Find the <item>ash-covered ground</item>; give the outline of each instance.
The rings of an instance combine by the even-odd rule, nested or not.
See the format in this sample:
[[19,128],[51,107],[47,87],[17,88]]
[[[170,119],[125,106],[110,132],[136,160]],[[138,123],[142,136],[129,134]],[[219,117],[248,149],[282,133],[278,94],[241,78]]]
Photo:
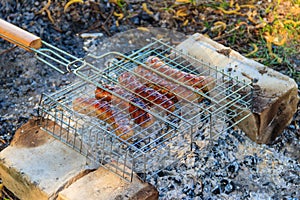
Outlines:
[[[208,149],[200,151],[195,143],[193,146],[193,151],[179,163],[164,170],[151,179],[151,183],[159,189],[161,199],[300,199],[300,106],[291,123],[273,145],[259,145],[252,142],[242,133],[233,130],[223,135]],[[0,140],[0,150],[8,145],[16,130],[32,116],[37,114],[37,106],[42,93],[51,93],[71,83],[75,78],[72,74],[62,75],[44,64],[36,60],[33,55],[0,39]],[[56,29],[45,14],[36,14],[48,1],[40,1],[26,0],[21,2],[9,0],[9,1],[0,0],[0,17],[21,27],[39,36],[44,40],[76,56],[81,57],[85,56],[84,46],[88,49],[93,49],[96,54],[103,53],[103,43],[108,48],[118,41],[107,38],[107,33],[103,30],[103,37],[84,41],[77,33],[81,32],[78,28],[87,29],[93,21],[87,23],[86,18],[81,18],[77,21],[71,20],[79,13],[69,12],[63,15],[62,19],[59,23],[61,30]],[[118,31],[125,31],[133,26],[120,26],[117,31],[115,27],[111,27],[111,33]],[[139,20],[143,20],[142,15]]]

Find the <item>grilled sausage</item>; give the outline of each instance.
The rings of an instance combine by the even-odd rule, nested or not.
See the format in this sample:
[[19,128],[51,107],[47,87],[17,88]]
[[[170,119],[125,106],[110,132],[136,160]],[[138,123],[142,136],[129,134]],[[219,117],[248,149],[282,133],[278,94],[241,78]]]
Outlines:
[[120,83],[121,84],[125,87],[142,97],[146,99],[150,104],[153,104],[158,105],[171,112],[175,111],[175,107],[174,102],[173,102],[168,98],[154,89],[146,86],[140,82],[139,81],[136,77],[128,72],[124,72],[124,73],[120,75],[118,79]]
[[[130,105],[129,104],[129,103],[118,97],[114,95],[110,92],[98,87],[97,87],[95,91],[95,98],[99,100],[102,100],[110,102],[112,105],[116,105],[117,106],[121,109],[127,111]],[[104,85],[105,88],[118,94],[126,99],[131,99],[133,95],[128,92],[120,87],[108,85]]]
[[118,97],[107,91],[103,90],[103,89],[98,87],[95,91],[95,98],[98,99],[104,100],[109,102],[113,104],[111,105],[116,105],[121,109],[127,112],[129,112],[131,117],[134,121],[137,124],[144,128],[148,127],[152,124],[153,124],[155,120],[153,116],[149,113],[144,110],[147,109],[145,102],[141,99],[128,92],[124,89],[120,87],[116,86],[113,86],[105,85],[106,88],[116,93],[134,103],[135,103],[141,107],[142,107],[142,109]]
[[97,118],[106,122],[110,124],[115,131],[115,134],[121,138],[125,140],[126,140],[133,136],[134,132],[132,128],[129,123],[129,120],[126,115],[121,112],[117,112],[116,110],[113,110],[109,103],[105,101],[94,99],[96,98],[77,98],[73,100],[73,109],[78,112],[82,114],[84,114],[91,117],[97,117]]
[[[139,79],[142,83],[147,84],[150,82],[161,86],[166,89],[170,93],[174,94],[179,100],[185,100],[185,99],[192,102],[198,102],[202,101],[203,97],[195,92],[184,87],[176,84],[161,77],[155,73],[141,66],[137,66],[134,70],[135,73],[139,74],[142,78]],[[199,88],[199,92],[203,92],[200,90]]]
[[151,56],[146,60],[146,64],[157,70],[162,73],[173,78],[174,79],[187,85],[199,88],[204,92],[207,92],[213,88],[215,84],[215,82],[213,78],[209,76],[198,76],[193,74],[187,73],[177,69],[171,67],[167,65],[157,57],[153,56]]
[[167,97],[172,101],[175,103],[179,102],[178,101],[178,99],[175,94],[169,91],[168,89],[157,83],[146,82],[145,85],[145,86],[150,87],[154,89],[160,93],[166,95],[166,97]]

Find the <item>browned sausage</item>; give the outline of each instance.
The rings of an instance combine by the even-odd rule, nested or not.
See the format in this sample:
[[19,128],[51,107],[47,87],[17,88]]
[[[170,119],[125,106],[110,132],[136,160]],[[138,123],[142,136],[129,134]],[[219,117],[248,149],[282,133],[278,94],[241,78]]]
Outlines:
[[110,124],[115,131],[116,135],[125,140],[126,140],[133,136],[134,132],[132,128],[129,123],[129,119],[126,116],[126,115],[121,112],[117,112],[117,111],[112,109],[109,103],[105,101],[94,99],[96,98],[77,98],[73,100],[73,109],[78,112],[85,115],[93,117],[97,117],[97,118],[106,122]]
[[153,104],[158,105],[171,112],[175,111],[175,107],[174,102],[173,102],[168,98],[164,95],[160,93],[152,88],[146,86],[140,82],[139,81],[135,76],[128,72],[124,72],[124,73],[120,75],[118,79],[120,83],[121,84],[125,87],[142,97],[144,97],[149,103]]
[[178,99],[175,94],[169,91],[168,89],[157,83],[146,82],[145,85],[145,86],[150,87],[154,89],[162,94],[166,95],[166,97],[167,97],[172,101],[175,103],[179,102],[178,101]]
[[155,118],[149,113],[144,110],[148,108],[147,107],[145,103],[141,98],[137,97],[134,97],[129,100],[131,101],[142,107],[144,109],[141,109],[138,107],[132,104],[130,104],[129,108],[129,112],[131,117],[134,121],[137,124],[144,128],[147,127],[148,127],[154,123],[155,122]]
[[117,86],[113,86],[105,85],[106,88],[118,94],[128,100],[138,105],[143,108],[142,109],[118,97],[107,91],[103,90],[103,89],[98,87],[95,91],[95,95],[96,99],[99,99],[107,101],[117,106],[121,109],[127,112],[129,112],[131,117],[134,121],[137,124],[144,128],[149,126],[154,123],[155,120],[153,116],[145,110],[147,107],[143,100],[126,91],[126,90],[122,88]]
[[[190,90],[183,86],[181,86],[165,79],[153,72],[141,66],[137,66],[134,70],[135,73],[139,74],[142,78],[139,79],[142,83],[147,84],[150,82],[161,86],[167,89],[168,91],[176,96],[178,100],[187,100],[191,102],[200,102],[203,98],[202,96],[197,93]],[[199,92],[203,92],[199,89],[198,88]]]
[[177,69],[171,67],[167,65],[157,57],[155,56],[151,56],[146,60],[146,64],[157,70],[162,73],[178,81],[188,85],[191,86],[199,88],[205,92],[207,92],[213,88],[215,84],[215,80],[212,77],[208,76],[198,76],[193,74],[187,73]]

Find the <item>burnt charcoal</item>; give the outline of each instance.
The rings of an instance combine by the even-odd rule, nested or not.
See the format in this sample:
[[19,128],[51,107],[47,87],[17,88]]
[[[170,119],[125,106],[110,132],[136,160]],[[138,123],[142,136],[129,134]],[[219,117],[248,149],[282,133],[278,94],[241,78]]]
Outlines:
[[288,127],[289,130],[295,131],[296,130],[296,126],[292,124],[291,123]]
[[234,184],[233,182],[226,179],[222,179],[220,182],[220,186],[222,191],[223,192],[227,194],[228,194],[234,191]]
[[171,183],[167,186],[168,188],[168,189],[172,190],[176,187]]
[[226,145],[226,141],[222,138],[219,138],[217,142],[216,146],[225,146]]
[[191,145],[191,148],[193,152],[197,153],[199,151],[199,147],[194,141]]
[[202,184],[198,183],[197,183],[194,190],[195,196],[202,196],[203,193],[201,192],[203,191]]
[[218,160],[214,160],[216,161],[213,161],[213,165],[211,169],[214,171],[216,171],[221,168],[221,165],[219,161]]
[[145,180],[146,176],[146,174],[144,173],[137,173],[138,176],[143,180]]
[[187,169],[187,165],[184,163],[180,163],[179,168],[178,168],[180,172],[186,171]]
[[201,178],[205,177],[205,172],[203,170],[199,169],[196,173],[196,177],[200,179],[203,179]]
[[161,188],[159,192],[160,196],[164,194],[163,193],[167,192],[167,188]]
[[190,189],[187,193],[187,195],[191,198],[195,197],[195,193],[193,189]]
[[170,165],[169,167],[168,165],[165,169],[166,171],[170,171],[174,170],[174,166]]
[[29,117],[21,116],[19,116],[17,123],[19,124],[23,124],[27,122],[29,119]]
[[238,174],[239,168],[239,164],[238,162],[234,162],[232,163],[227,166],[227,170],[228,176],[229,178],[233,178],[237,176]]
[[287,183],[295,184],[296,185],[300,185],[300,181],[299,172],[293,171],[294,170],[291,170],[287,171],[283,173],[280,174],[284,179],[286,182]]
[[235,190],[235,187],[233,182],[228,182],[230,183],[226,185],[224,189],[224,192],[227,194],[229,194]]
[[244,157],[244,162],[243,162],[245,166],[249,168],[253,168],[254,169],[256,167],[257,163],[257,159],[254,157],[256,156],[248,155]]
[[212,191],[213,194],[218,195],[216,194],[221,194],[221,188],[218,186],[216,186]]
[[266,182],[261,185],[264,186],[270,186],[271,185],[272,187],[272,183],[269,181]]
[[232,132],[230,134],[234,136],[238,141],[238,142],[242,144],[243,142],[244,144],[245,140],[241,132],[241,131],[234,130],[229,132]]
[[66,23],[64,23],[63,25],[62,23],[61,30],[64,32],[68,32],[66,31],[70,30],[70,24]]
[[183,189],[182,188],[182,192],[188,195],[190,193],[192,193],[190,192],[194,189],[190,187],[192,186],[188,185],[185,185]]
[[140,16],[142,20],[147,21],[152,21],[153,19],[149,14],[143,11],[144,12],[141,12]]
[[166,174],[162,171],[160,171],[156,174],[160,177],[161,177],[165,175]]
[[204,162],[207,162],[209,158],[208,156],[204,156],[203,158]]
[[202,184],[203,184],[203,191],[207,193],[210,192],[212,187],[212,183],[210,181],[206,180],[204,180]]
[[222,179],[220,182],[220,184],[223,191],[223,188],[230,182],[226,179]]
[[172,178],[175,183],[177,184],[181,184],[182,182],[182,180],[180,176],[173,176]]
[[173,174],[169,171],[167,170],[161,170],[156,174],[160,177],[169,176]]
[[205,138],[206,138],[204,134],[200,134],[200,137],[197,137],[201,140],[205,140]]

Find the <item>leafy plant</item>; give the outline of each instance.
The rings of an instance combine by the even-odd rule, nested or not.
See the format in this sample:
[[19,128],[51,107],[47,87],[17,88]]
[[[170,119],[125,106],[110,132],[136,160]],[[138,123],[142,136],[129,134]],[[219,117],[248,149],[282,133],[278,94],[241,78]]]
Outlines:
[[123,9],[125,7],[126,3],[124,0],[109,0],[109,2],[114,4],[118,6],[119,8]]

